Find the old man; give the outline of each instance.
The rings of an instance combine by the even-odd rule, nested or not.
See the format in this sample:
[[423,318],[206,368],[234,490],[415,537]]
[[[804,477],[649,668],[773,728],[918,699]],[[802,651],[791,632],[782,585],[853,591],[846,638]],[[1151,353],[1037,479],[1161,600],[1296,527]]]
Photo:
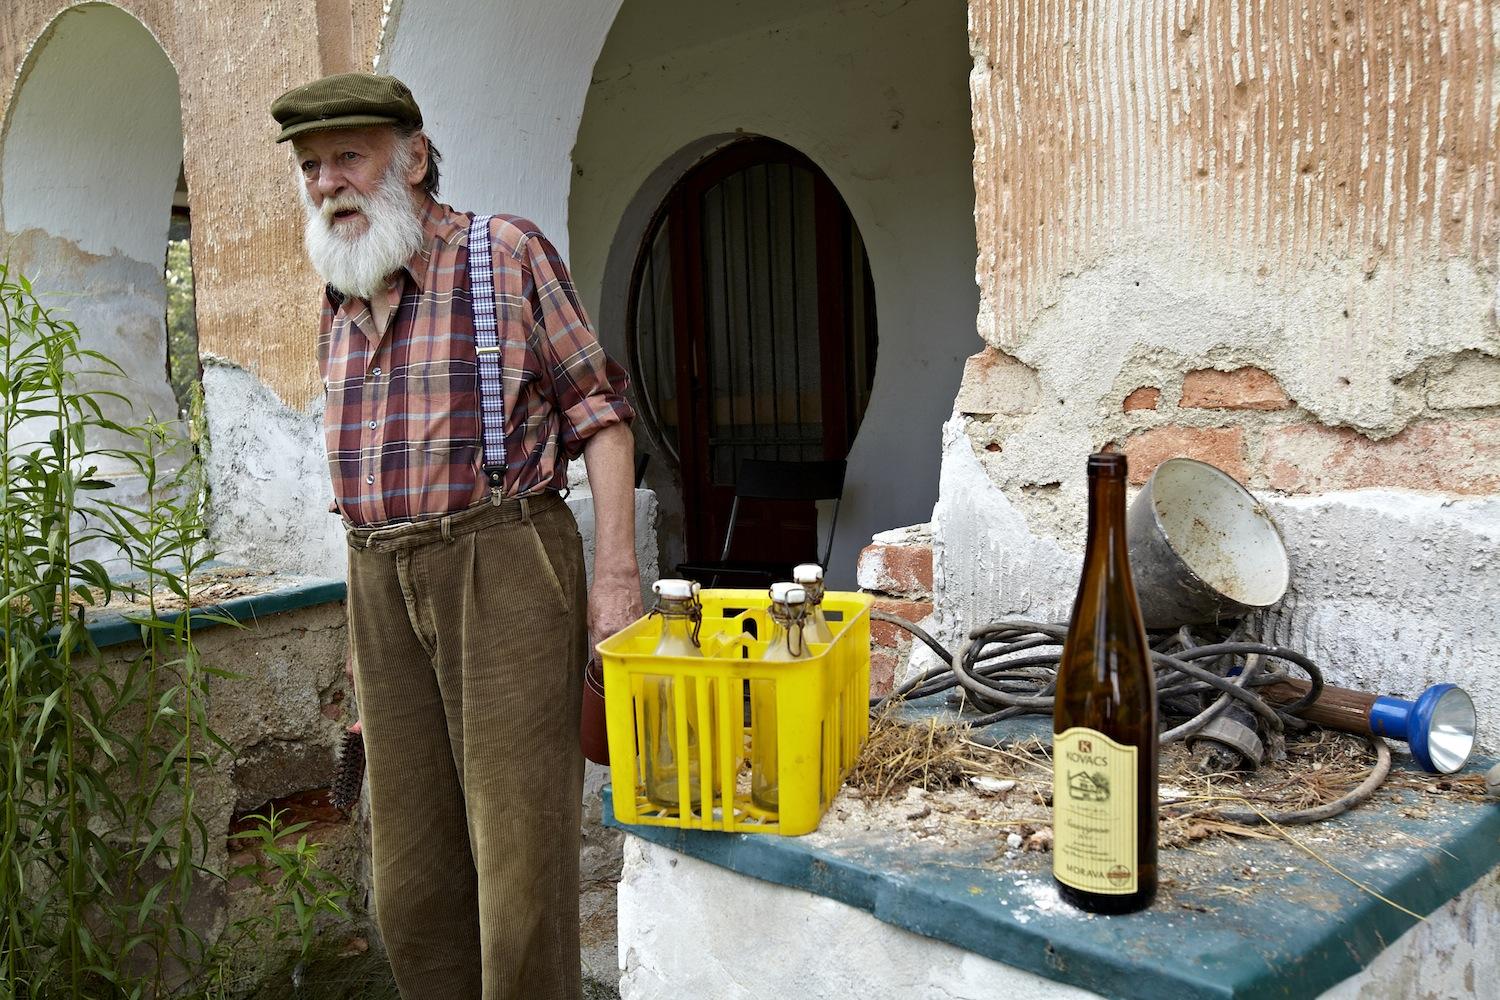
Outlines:
[[[558,252],[533,223],[513,216],[473,217],[438,202],[439,154],[423,131],[423,117],[408,87],[390,76],[342,73],[293,89],[273,102],[279,142],[292,143],[311,261],[326,283],[317,353],[326,389],[325,431],[334,507],[348,526],[348,613],[354,676],[367,753],[376,913],[398,985],[406,1000],[575,1000],[579,995],[578,865],[582,771],[577,721],[588,642],[616,631],[641,613],[633,534],[632,447],[626,373],[600,350]],[[596,523],[594,581],[587,593],[580,536],[563,499],[568,461],[582,454],[592,489]]]

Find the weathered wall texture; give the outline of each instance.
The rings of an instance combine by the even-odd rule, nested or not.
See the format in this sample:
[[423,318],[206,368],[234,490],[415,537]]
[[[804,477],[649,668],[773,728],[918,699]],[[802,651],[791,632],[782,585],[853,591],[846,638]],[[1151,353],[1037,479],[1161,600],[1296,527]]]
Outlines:
[[213,403],[206,408],[209,447],[206,456],[206,475],[213,486],[208,525],[222,562],[275,569],[286,572],[342,578],[346,571],[346,548],[341,518],[328,511],[332,497],[324,448],[321,396],[304,410],[280,406],[270,389],[245,370],[213,358],[204,360],[203,381],[205,398]]
[[979,0],[970,7],[976,63],[973,87],[977,149],[975,167],[987,339],[998,346],[1017,346],[1031,321],[1058,297],[1059,280],[1131,241],[1133,231],[1157,223],[1215,245],[1216,254],[1283,281],[1329,258],[1348,257],[1359,275],[1372,276],[1384,267],[1405,270],[1421,259],[1459,256],[1481,266],[1492,266],[1500,204],[1495,186],[1497,7],[1487,2],[1307,0],[1113,0]]
[[[166,56],[140,23],[117,8],[89,4],[60,17],[34,59],[9,117],[0,183],[5,224],[13,232],[40,230],[75,243],[79,250],[104,256],[118,253],[159,267],[164,255],[171,201],[181,160],[182,137],[177,76]],[[101,224],[98,205],[86,193],[107,179],[113,218]]]
[[[801,890],[751,878],[633,837],[627,837],[625,871],[620,885],[621,995],[624,1000],[673,1000],[683,997],[747,1000],[758,997],[819,998],[859,997],[868,1000],[1088,1000],[1099,994],[1009,966],[887,924],[863,910]],[[1500,872],[1492,872],[1391,943],[1368,967],[1322,994],[1323,1000],[1414,1000],[1419,997],[1481,996],[1500,971],[1500,955],[1489,943],[1500,930]],[[746,928],[755,928],[754,947],[746,947]]]
[[[264,0],[250,9],[224,1],[194,8],[163,0],[121,0],[117,8],[140,22],[159,44],[178,76],[183,164],[189,188],[194,227],[193,250],[201,350],[247,368],[291,406],[305,405],[319,390],[313,358],[317,283],[300,250],[300,216],[285,148],[273,145],[274,126],[267,109],[272,98],[288,87],[328,72],[371,65],[379,30],[380,0],[327,0],[317,5],[286,0]],[[30,226],[93,247],[135,249],[138,244],[122,245],[109,234],[129,214],[152,209],[132,195],[139,186],[162,187],[169,201],[177,164],[165,178],[131,176],[129,160],[115,159],[109,133],[90,135],[98,114],[93,82],[119,72],[132,49],[102,50],[97,66],[74,77],[75,94],[48,122],[55,135],[76,137],[67,147],[10,149],[10,131],[20,125],[11,102],[45,59],[49,44],[73,17],[96,17],[105,4],[72,5],[58,0],[14,0],[0,8],[0,108],[5,110],[7,161],[23,156],[31,174],[70,176],[69,205],[55,222],[24,211],[18,220],[0,219],[0,227],[14,234]],[[0,190],[7,213],[19,203],[42,207],[33,190]],[[157,263],[164,259],[165,245],[138,249]],[[110,95],[110,106],[147,96],[128,92]],[[26,174],[8,166],[2,180],[9,187]],[[88,234],[78,231],[77,208],[86,207]],[[163,241],[167,203],[160,207]]]
[[1138,484],[1165,458],[1184,453],[1216,463],[1265,495],[1292,548],[1293,593],[1265,624],[1279,640],[1306,647],[1337,676],[1410,694],[1429,681],[1465,676],[1481,697],[1481,737],[1493,746],[1500,694],[1485,676],[1500,646],[1500,628],[1469,612],[1495,591],[1500,444],[1500,331],[1496,321],[1500,6],[1491,2],[1325,2],[1321,0],[1055,2],[974,0],[970,9],[983,350],[970,359],[947,438],[941,496],[933,526],[938,613],[956,630],[1010,612],[1065,616],[1082,544],[1085,455],[1112,443],[1127,452]]
[[[119,365],[120,375],[100,372],[102,365],[83,365],[78,388],[105,394],[97,398],[107,417],[126,426],[151,418],[174,421],[179,408],[167,379],[165,322],[166,290],[162,275],[170,208],[182,155],[177,76],[157,43],[135,19],[113,7],[91,4],[59,17],[11,106],[0,151],[0,217],[13,235],[0,232],[4,258],[13,275],[27,277],[56,316],[77,324],[81,347],[105,353]],[[148,485],[135,467],[121,459],[100,455],[101,474],[113,484],[108,499],[140,507]],[[102,540],[83,541],[80,553],[108,561],[119,553]],[[90,442],[97,450],[129,444],[119,435],[100,432]],[[97,187],[107,181],[110,197],[101,204]],[[43,420],[30,423],[44,435],[49,429]],[[73,121],[75,129],[59,129],[58,121]],[[163,468],[175,466],[175,457],[167,456]]]
[[1387,484],[1490,494],[1498,483],[1480,461],[1495,445],[1493,388],[1500,345],[1493,310],[1500,201],[1496,192],[1500,8],[1492,3],[1326,3],[1322,2],[1041,4],[987,0],[972,5],[977,211],[980,236],[981,334],[997,349],[974,359],[958,409],[988,426],[975,431],[999,482],[1043,488],[1054,480],[1051,458],[1033,445],[1073,430],[1067,459],[1112,438],[1127,442],[1145,459],[1182,448],[1214,454],[1268,487],[1300,491]]
[[[367,945],[365,922],[368,840],[364,806],[347,818],[329,804],[327,796],[342,730],[349,721],[348,689],[343,670],[346,636],[342,603],[304,608],[268,616],[244,628],[221,627],[201,631],[195,636],[204,664],[238,675],[238,679],[216,678],[210,686],[209,724],[231,749],[217,751],[211,775],[195,784],[196,808],[209,833],[204,863],[212,871],[229,872],[254,860],[245,843],[230,839],[232,833],[253,826],[245,818],[275,808],[283,812],[282,823],[310,822],[305,834],[321,846],[318,862],[354,889],[353,916],[325,929],[318,950],[337,954],[354,936]],[[202,929],[221,930],[226,923],[263,909],[265,903],[247,882],[224,883],[205,878],[193,903]],[[104,650],[105,665],[140,655],[140,648],[126,645]],[[265,955],[260,959],[273,966],[290,956]]]
[[[113,378],[87,380],[88,387],[122,391],[131,398],[136,418],[175,419],[178,410],[166,374],[164,259],[170,210],[182,149],[176,75],[160,48],[138,22],[117,9],[95,4],[60,17],[43,52],[35,59],[9,115],[0,156],[0,216],[13,235],[6,248],[10,266],[49,294],[44,301],[78,325],[83,346],[105,352],[123,368],[128,389]],[[105,398],[110,416],[128,424],[131,410],[121,401]],[[102,206],[90,190],[107,180],[113,197]],[[77,129],[59,129],[58,122],[72,120]]]

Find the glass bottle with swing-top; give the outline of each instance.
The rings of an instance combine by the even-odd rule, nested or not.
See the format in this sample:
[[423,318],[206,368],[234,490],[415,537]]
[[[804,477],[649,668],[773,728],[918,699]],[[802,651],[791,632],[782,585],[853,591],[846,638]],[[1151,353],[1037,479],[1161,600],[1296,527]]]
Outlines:
[[[751,691],[751,801],[762,810],[779,810],[778,739],[776,699],[777,684],[769,678],[750,681]],[[785,662],[809,659],[811,655],[805,630],[809,608],[806,589],[796,583],[776,583],[770,589],[770,614],[772,629],[766,651],[760,659],[764,662]]]
[[[676,809],[681,805],[680,780],[684,767],[687,772],[690,803],[696,807],[700,802],[701,735],[695,686],[707,680],[662,675],[647,678],[644,695],[643,772],[648,800],[659,808]],[[651,614],[662,618],[662,631],[654,655],[664,658],[702,658],[699,635],[702,614],[698,582],[668,578],[652,584],[658,601]],[[686,744],[681,746],[676,687],[682,686],[685,709],[681,720],[686,722]]]
[[804,628],[804,634],[809,642],[821,644],[833,643],[833,632],[825,616],[822,605],[824,594],[824,573],[822,567],[817,564],[808,563],[796,566],[793,570],[793,581],[803,587],[807,596],[808,611]]

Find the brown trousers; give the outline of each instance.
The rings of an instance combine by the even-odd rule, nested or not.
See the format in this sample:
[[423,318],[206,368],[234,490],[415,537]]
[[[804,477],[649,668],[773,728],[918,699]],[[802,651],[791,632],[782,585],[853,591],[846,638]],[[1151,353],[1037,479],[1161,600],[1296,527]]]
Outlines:
[[582,767],[578,736],[582,672],[586,659],[586,585],[581,543],[572,514],[556,494],[475,506],[449,517],[383,529],[349,531],[348,605],[357,692],[367,751],[376,916],[403,1000],[577,1000],[581,993],[578,910]]

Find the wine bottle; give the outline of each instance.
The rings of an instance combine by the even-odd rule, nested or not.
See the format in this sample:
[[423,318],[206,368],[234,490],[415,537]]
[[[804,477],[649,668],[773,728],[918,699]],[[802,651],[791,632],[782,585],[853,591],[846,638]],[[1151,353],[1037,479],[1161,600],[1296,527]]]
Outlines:
[[1132,912],[1150,906],[1157,888],[1157,739],[1155,687],[1149,649],[1129,567],[1126,534],[1126,459],[1120,454],[1094,454],[1088,460],[1089,492],[1088,531],[1082,575],[1058,671],[1053,720],[1054,875],[1063,900],[1091,912],[1111,914]]

